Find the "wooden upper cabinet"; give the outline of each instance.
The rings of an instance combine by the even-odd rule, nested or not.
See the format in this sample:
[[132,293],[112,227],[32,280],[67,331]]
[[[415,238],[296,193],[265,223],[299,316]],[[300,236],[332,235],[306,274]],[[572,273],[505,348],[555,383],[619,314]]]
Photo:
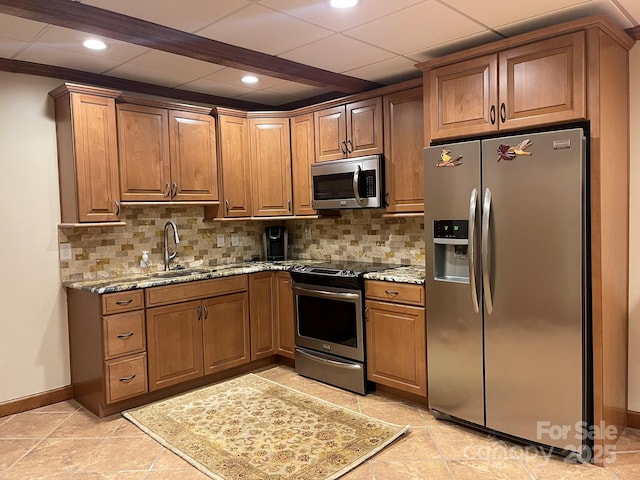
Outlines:
[[314,113],[316,153],[316,161],[318,162],[372,154],[379,154],[383,152],[382,125],[382,97],[375,97],[370,99],[325,109]]
[[222,198],[223,217],[240,217],[251,216],[251,179],[249,145],[249,131],[247,119],[230,115],[218,115],[218,122],[220,159],[222,182]]
[[477,58],[430,70],[430,113],[431,135],[433,139],[490,132],[497,130],[496,116],[497,92],[497,57],[493,55]]
[[556,123],[574,120],[586,119],[586,97],[584,32],[577,32],[501,52],[498,56],[499,68],[500,128],[515,128],[528,127],[545,123]]
[[385,180],[387,192],[387,212],[394,213],[424,212],[423,158],[423,135],[424,129],[423,88],[415,88],[391,94],[384,96],[384,124]]
[[119,203],[118,161],[115,98],[121,93],[117,91],[71,84],[65,84],[49,93],[54,100],[58,149],[61,214],[62,223],[118,221]]
[[245,182],[250,178],[253,188],[252,192],[253,216],[269,216],[292,215],[292,192],[289,118],[253,118],[249,120],[250,138],[251,177],[246,177]]
[[123,201],[202,201],[206,202],[218,200],[218,186],[214,118],[204,113],[189,112],[121,102],[118,106],[118,137],[119,141],[121,197]]
[[131,104],[117,104],[121,197],[122,201],[158,201],[169,200],[171,191],[171,181],[169,144],[168,111],[160,108]]
[[293,211],[294,215],[313,215],[317,213],[311,206],[312,196],[311,173],[311,165],[315,160],[314,125],[313,113],[292,117],[290,122],[291,134],[292,181],[293,193]]
[[493,54],[458,62],[433,69],[428,72],[430,87],[430,140],[473,135],[586,119],[585,99],[586,95],[584,48],[584,32],[578,32],[524,45]]
[[382,97],[376,97],[374,98],[352,103],[346,105],[346,127],[347,131],[346,144],[348,153],[347,156],[352,157],[383,153]]
[[171,110],[169,110],[169,126],[171,153],[171,173],[173,189],[173,200],[218,201],[217,163],[215,137],[215,119],[209,115]]

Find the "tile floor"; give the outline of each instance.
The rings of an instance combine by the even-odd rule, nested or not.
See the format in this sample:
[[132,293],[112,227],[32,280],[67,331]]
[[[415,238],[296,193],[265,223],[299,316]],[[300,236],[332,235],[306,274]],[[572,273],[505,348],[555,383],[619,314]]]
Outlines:
[[[278,366],[258,373],[264,377],[373,417],[399,424],[410,424],[409,434],[344,476],[343,480],[410,480],[414,479],[457,480],[495,479],[508,480],[591,480],[640,479],[640,430],[627,429],[616,445],[615,460],[604,468],[587,465],[567,464],[556,458],[549,459],[528,452],[522,448],[433,418],[425,408],[377,393],[363,397],[300,377],[288,367]],[[0,480],[67,480],[207,480],[206,476],[147,436],[119,415],[98,419],[73,401],[67,401],[15,415],[0,418]]]

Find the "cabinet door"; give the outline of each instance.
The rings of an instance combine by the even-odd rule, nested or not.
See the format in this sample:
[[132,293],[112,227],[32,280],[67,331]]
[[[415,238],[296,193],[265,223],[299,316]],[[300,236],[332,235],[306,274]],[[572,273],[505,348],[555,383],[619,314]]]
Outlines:
[[275,275],[275,293],[274,297],[275,303],[275,313],[277,321],[276,329],[277,333],[276,338],[276,354],[293,359],[295,358],[295,327],[294,298],[293,294],[290,274],[287,272],[277,272]]
[[312,196],[311,173],[311,165],[315,160],[314,123],[313,118],[313,114],[307,114],[294,117],[291,120],[291,144],[292,166],[293,206],[293,213],[296,215],[313,215],[317,213],[311,206]]
[[369,300],[366,304],[368,308],[366,325],[367,361],[368,380],[419,395],[426,396],[426,355],[425,312],[424,308],[407,306],[403,305]]
[[273,298],[273,276],[272,272],[261,272],[249,275],[250,320],[251,344],[251,360],[255,360],[266,357],[271,356],[275,354],[275,338],[274,321]]
[[169,115],[169,125],[171,153],[172,200],[218,201],[218,195],[217,157],[216,152],[214,118],[208,115],[170,110]]
[[346,111],[344,106],[338,106],[314,112],[314,117],[315,139],[316,151],[315,160],[318,162],[345,158],[347,153],[346,140],[346,121],[345,117]]
[[250,119],[251,175],[252,187],[253,216],[269,216],[292,215],[291,159],[289,122],[288,118]]
[[423,113],[423,92],[421,87],[384,96],[384,121],[385,179],[387,194],[387,213],[424,212],[423,155],[424,118]]
[[219,115],[219,131],[222,183],[222,194],[224,213],[224,217],[240,217],[251,216],[251,182],[249,146],[248,125],[248,119],[231,116]]
[[203,337],[205,374],[210,374],[250,362],[249,312],[248,295],[244,293],[225,295],[209,299],[203,301]]
[[169,152],[168,113],[165,109],[129,104],[119,104],[117,108],[118,122],[118,144],[119,152],[121,200],[126,201],[156,201],[169,200],[171,191]]
[[456,63],[430,70],[430,132],[432,140],[437,139],[493,132],[498,129],[497,114],[497,55],[490,55]]
[[346,105],[346,143],[348,156],[351,157],[383,153],[382,102],[382,97],[376,97],[374,98],[352,103]]
[[75,153],[75,170],[77,186],[77,216],[79,221],[86,222],[118,221],[119,186],[118,173],[118,159],[116,131],[115,99],[83,94],[71,94],[71,104]]
[[149,390],[151,391],[203,376],[202,310],[201,301],[193,301],[178,304],[147,309],[147,343],[149,378]]
[[584,32],[578,32],[504,51],[499,54],[500,87],[499,92],[500,104],[499,113],[502,129],[511,129],[585,119],[586,115],[586,96],[584,46]]

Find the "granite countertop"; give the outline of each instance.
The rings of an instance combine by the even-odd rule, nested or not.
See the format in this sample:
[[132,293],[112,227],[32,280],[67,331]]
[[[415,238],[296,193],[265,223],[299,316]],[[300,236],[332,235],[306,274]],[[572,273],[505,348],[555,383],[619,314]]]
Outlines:
[[388,269],[374,272],[371,272],[364,275],[364,279],[375,280],[379,280],[392,282],[418,284],[423,285],[425,282],[425,268],[421,266],[395,266]]
[[[139,273],[84,281],[63,282],[63,286],[68,288],[84,290],[99,294],[111,293],[201,280],[212,279],[235,275],[255,273],[265,271],[287,271],[298,265],[307,265],[319,262],[311,260],[290,260],[286,261],[267,261],[249,262],[206,267],[189,268],[167,272],[155,272],[147,275]],[[423,284],[425,275],[424,268],[413,266],[391,266],[386,270],[366,274],[364,278],[396,282]]]

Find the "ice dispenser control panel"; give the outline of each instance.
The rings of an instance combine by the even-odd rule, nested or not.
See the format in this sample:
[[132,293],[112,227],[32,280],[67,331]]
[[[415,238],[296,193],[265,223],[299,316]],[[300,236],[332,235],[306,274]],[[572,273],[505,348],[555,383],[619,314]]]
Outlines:
[[469,268],[467,252],[468,250],[468,220],[434,220],[433,225],[433,246],[434,278],[440,281],[458,283],[469,283]]
[[433,227],[434,232],[433,233],[434,239],[438,238],[439,239],[461,239],[465,240],[468,239],[468,220],[435,220]]

